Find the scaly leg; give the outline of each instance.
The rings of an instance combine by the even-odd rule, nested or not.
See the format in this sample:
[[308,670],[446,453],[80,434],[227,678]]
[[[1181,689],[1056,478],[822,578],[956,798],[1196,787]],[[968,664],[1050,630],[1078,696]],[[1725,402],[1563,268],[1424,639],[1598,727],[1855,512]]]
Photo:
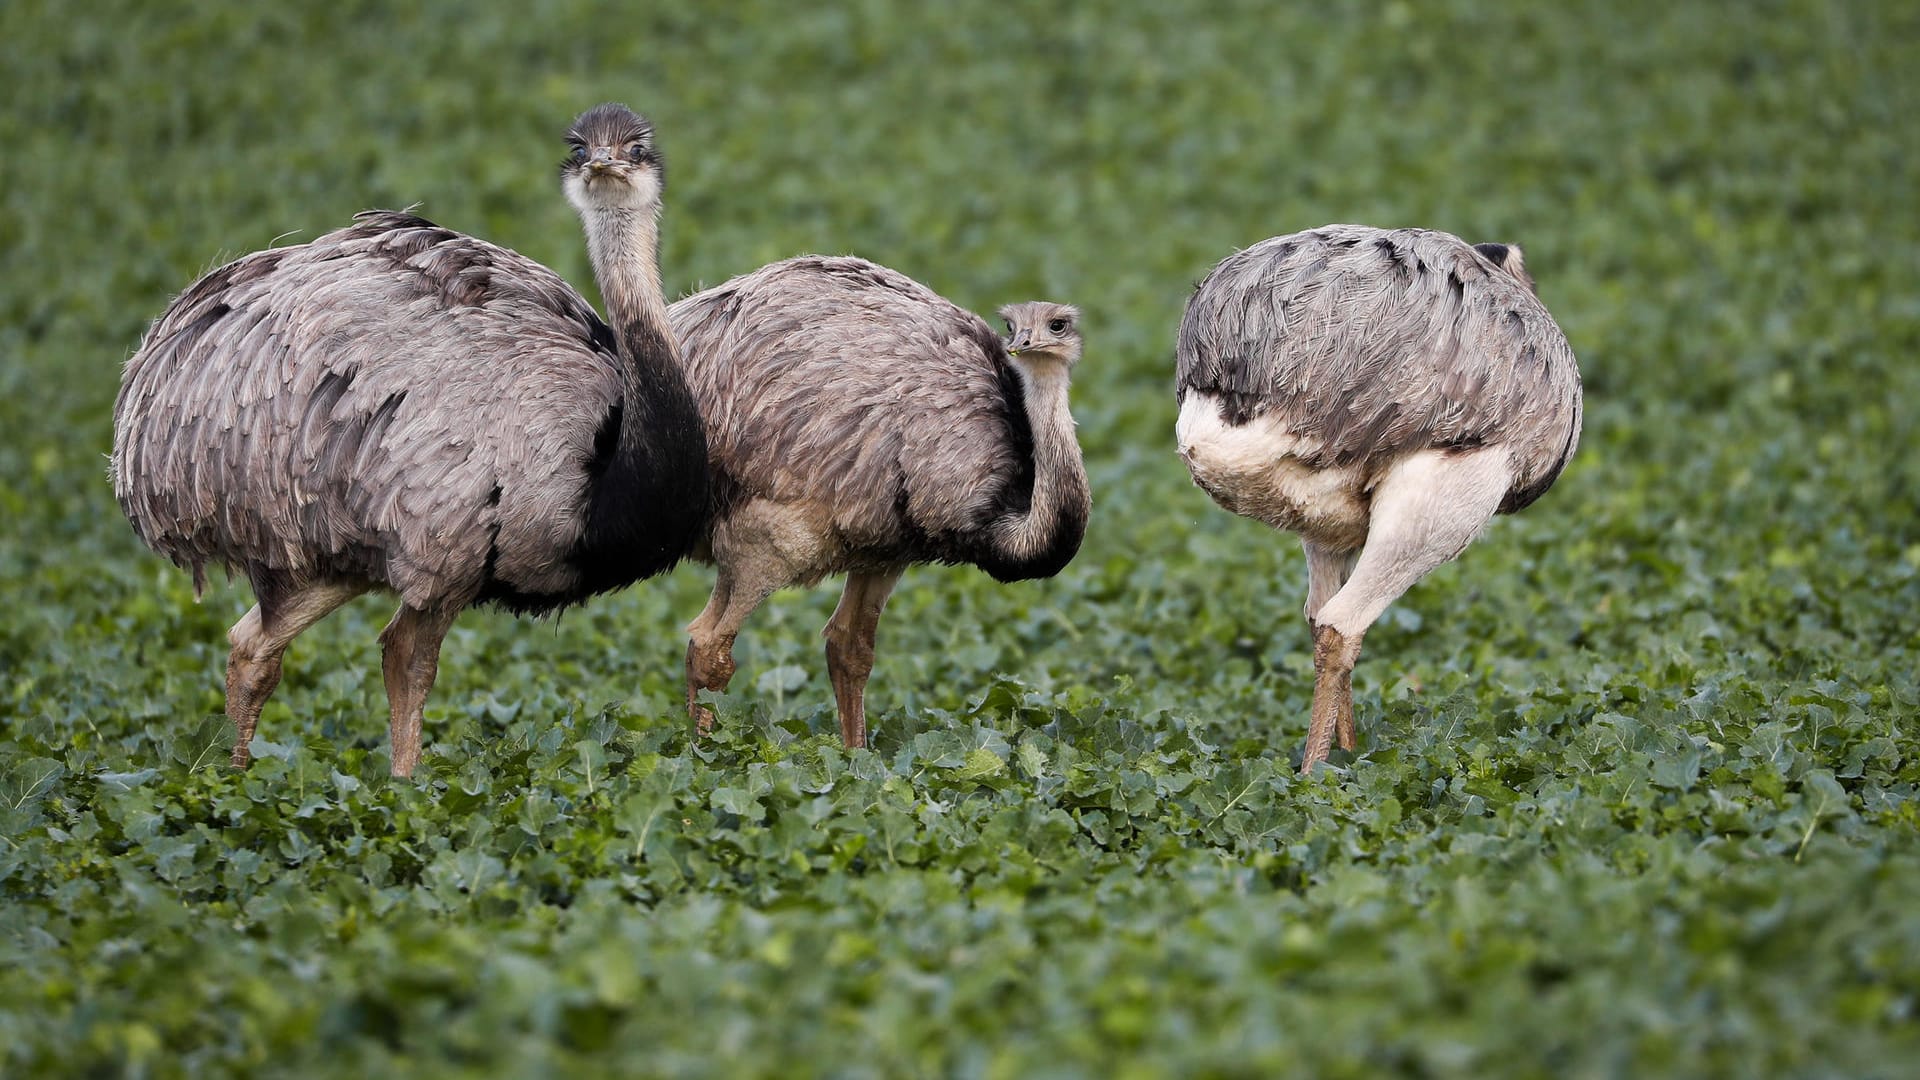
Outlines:
[[458,614],[457,610],[421,610],[403,604],[379,636],[383,647],[383,672],[390,709],[391,776],[410,777],[420,759],[424,705],[437,675],[438,656],[444,638]]
[[1337,733],[1343,749],[1353,749],[1353,729],[1351,694],[1351,674],[1360,650],[1360,636],[1349,638],[1328,625],[1314,627],[1315,653],[1315,687],[1308,740],[1301,771],[1310,772],[1312,765],[1325,760]]
[[783,564],[776,559],[748,560],[744,566],[722,566],[707,608],[688,628],[690,638],[686,662],[688,708],[700,734],[712,730],[713,712],[696,700],[699,690],[724,691],[736,669],[731,650],[741,625],[764,600],[787,582]]
[[1496,510],[1513,478],[1505,448],[1494,447],[1470,452],[1426,451],[1398,462],[1374,489],[1367,541],[1349,579],[1314,615],[1316,679],[1311,723],[1301,772],[1306,773],[1326,758],[1337,728],[1344,747],[1353,740],[1351,676],[1365,633],[1386,607],[1428,572],[1461,553]]
[[877,627],[886,603],[904,568],[897,567],[877,572],[851,572],[841,599],[823,631],[829,675],[834,689],[844,745],[849,748],[866,746],[864,690],[873,666]]
[[702,666],[705,662],[700,643],[710,638],[714,632],[713,628],[727,607],[732,590],[732,576],[727,566],[722,564],[717,566],[716,580],[707,605],[686,630],[689,640],[685,661],[686,697],[687,710],[699,733],[704,734],[711,730],[713,715],[711,711],[698,703],[697,694],[700,689],[708,688],[708,681],[717,680],[719,684],[715,689],[723,689],[732,675],[730,651],[726,657],[728,663],[723,674]]
[[[1303,539],[1302,543],[1308,562],[1308,594],[1304,612],[1311,628],[1316,614],[1343,587],[1349,578],[1360,555],[1360,550],[1340,551]],[[1347,707],[1336,712],[1335,729],[1338,742],[1342,749],[1352,751],[1356,744],[1354,718],[1351,712],[1350,677],[1345,681],[1350,690],[1343,697],[1335,692],[1334,700],[1347,701]],[[1316,688],[1318,683],[1319,655],[1323,648],[1320,633],[1314,633],[1316,658]]]
[[1321,608],[1346,584],[1360,555],[1360,550],[1342,551],[1319,545],[1303,538],[1302,543],[1308,566],[1308,592],[1303,614],[1310,624]]
[[1352,668],[1359,655],[1359,641],[1348,644],[1343,638],[1338,645],[1341,649],[1351,648],[1351,656],[1346,665],[1346,671],[1337,689],[1338,711],[1335,718],[1336,740],[1341,749],[1350,753],[1357,748],[1357,726],[1352,695]]
[[236,738],[230,760],[233,768],[246,769],[251,762],[250,744],[262,709],[281,678],[283,653],[293,639],[324,617],[365,590],[358,586],[328,583],[295,590],[269,606],[257,603],[228,632],[231,648],[227,671],[226,709],[235,726]]

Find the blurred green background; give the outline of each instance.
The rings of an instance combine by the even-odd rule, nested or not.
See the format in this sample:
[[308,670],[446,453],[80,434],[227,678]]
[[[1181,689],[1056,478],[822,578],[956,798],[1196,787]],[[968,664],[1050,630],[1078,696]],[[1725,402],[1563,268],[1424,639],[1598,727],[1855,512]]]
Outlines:
[[[674,1075],[1898,1075],[1920,1057],[1920,745],[1918,722],[1920,217],[1913,204],[1920,7],[1902,3],[1192,4],[255,5],[11,1],[0,15],[0,1075],[589,1071]],[[249,775],[226,772],[219,669],[245,590],[220,584],[196,607],[186,577],[136,545],[103,475],[118,368],[170,296],[226,257],[333,229],[362,207],[405,207],[531,255],[593,295],[578,227],[554,180],[567,121],[608,98],[648,113],[670,162],[662,269],[674,295],[798,252],[853,252],[905,271],[975,311],[1038,296],[1083,307],[1089,346],[1073,392],[1097,507],[1082,555],[1055,581],[1002,587],[965,568],[910,571],[882,625],[870,754],[840,751],[818,643],[833,587],[781,594],[748,625],[717,738],[691,746],[678,705],[682,625],[699,610],[711,573],[692,567],[545,623],[472,612],[450,638],[429,716],[426,780],[389,784],[375,635],[388,610],[363,599],[296,643]],[[1237,246],[1330,221],[1422,226],[1518,244],[1581,360],[1589,409],[1581,452],[1552,493],[1416,588],[1371,633],[1357,679],[1363,752],[1309,781],[1292,777],[1312,687],[1297,543],[1211,507],[1172,453],[1171,335],[1192,283]]]

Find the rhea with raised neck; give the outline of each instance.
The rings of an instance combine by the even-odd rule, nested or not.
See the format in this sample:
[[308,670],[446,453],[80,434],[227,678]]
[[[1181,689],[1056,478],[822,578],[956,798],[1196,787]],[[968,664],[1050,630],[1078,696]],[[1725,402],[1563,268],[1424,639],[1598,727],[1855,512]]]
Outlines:
[[[563,190],[583,222],[590,259],[622,360],[625,394],[606,419],[582,543],[585,568],[630,575],[634,564],[665,569],[685,551],[687,539],[650,526],[663,511],[662,500],[679,496],[687,476],[705,477],[706,463],[697,407],[685,381],[680,355],[669,328],[658,262],[659,217],[664,186],[664,162],[656,146],[650,122],[622,105],[607,103],[582,113],[567,131],[568,155],[561,167]],[[656,460],[662,448],[685,449],[684,460]]]
[[593,316],[582,298],[553,272],[511,251],[404,213],[373,211],[311,242],[255,252],[208,273],[171,302],[128,363],[115,409],[115,495],[142,540],[199,578],[211,563],[247,576],[257,602],[230,631],[225,703],[236,732],[231,762],[245,768],[261,711],[281,678],[284,650],[305,630],[357,596],[380,589],[397,593],[401,606],[381,636],[395,776],[409,776],[420,760],[423,714],[445,637],[461,610],[488,601],[522,612],[549,612],[668,569],[706,529],[708,478],[705,434],[666,325],[656,260],[661,165],[646,121],[620,106],[600,106],[574,121],[562,185],[582,216],[615,329]]

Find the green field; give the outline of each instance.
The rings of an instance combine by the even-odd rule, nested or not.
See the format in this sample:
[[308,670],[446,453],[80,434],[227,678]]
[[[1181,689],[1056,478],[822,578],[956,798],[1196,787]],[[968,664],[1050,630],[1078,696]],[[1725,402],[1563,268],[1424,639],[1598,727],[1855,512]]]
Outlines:
[[[1900,2],[1463,4],[859,5],[831,14],[784,5],[312,5],[15,0],[0,13],[0,1076],[590,1074],[895,1077],[1913,1075],[1920,1049],[1920,408],[1920,7]],[[196,606],[188,577],[137,545],[104,478],[118,368],[170,296],[224,257],[331,229],[365,206],[403,206],[530,254],[594,295],[578,225],[556,188],[561,130],[579,109],[614,98],[650,114],[670,163],[663,273],[674,295],[801,251],[854,252],[903,270],[976,311],[1031,297],[1079,303],[1089,342],[1074,393],[1096,506],[1083,552],[1057,580],[1000,587],[974,569],[911,570],[888,611],[870,698],[873,750],[841,750],[818,638],[835,590],[781,593],[748,627],[716,737],[694,744],[680,706],[682,627],[701,608],[712,572],[693,566],[542,623],[476,610],[449,637],[416,781],[390,782],[376,634],[391,606],[362,599],[295,644],[248,774],[230,773],[220,695],[226,630],[251,599],[222,578]],[[1553,491],[1410,592],[1369,635],[1356,682],[1362,751],[1305,780],[1295,775],[1313,685],[1298,543],[1212,507],[1173,454],[1172,333],[1193,281],[1238,245],[1335,220],[1433,228],[1522,245],[1587,379],[1584,445]]]

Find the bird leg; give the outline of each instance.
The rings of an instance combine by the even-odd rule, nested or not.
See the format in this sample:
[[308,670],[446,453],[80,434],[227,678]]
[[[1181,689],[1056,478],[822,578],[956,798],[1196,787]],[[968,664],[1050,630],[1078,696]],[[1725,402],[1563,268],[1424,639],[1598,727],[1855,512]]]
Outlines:
[[[1338,708],[1335,729],[1337,743],[1342,750],[1352,754],[1357,746],[1357,736],[1355,710],[1352,694],[1352,662],[1349,662],[1340,683],[1339,692],[1335,700]],[[1358,656],[1358,642],[1354,642],[1354,663]]]
[[[1360,550],[1342,551],[1327,547],[1302,539],[1308,563],[1308,594],[1304,614],[1315,631],[1317,673],[1322,652],[1321,635],[1313,619],[1325,605],[1349,581],[1360,554]],[[1335,694],[1336,711],[1334,729],[1338,745],[1350,753],[1357,745],[1351,691],[1351,663],[1346,674],[1341,680],[1339,692]]]
[[230,760],[234,769],[247,769],[251,760],[250,742],[265,704],[281,679],[283,653],[294,638],[364,590],[356,587],[332,584],[307,587],[271,604],[257,603],[229,631],[230,652],[226,683],[226,712],[235,725],[236,737]]
[[829,676],[834,689],[844,746],[851,748],[866,746],[864,690],[872,669],[878,624],[889,595],[901,576],[901,567],[878,572],[851,572],[841,599],[823,631]]
[[731,652],[740,628],[756,608],[786,581],[771,561],[750,561],[747,568],[737,573],[722,565],[707,607],[687,628],[690,637],[686,660],[687,689],[686,696],[689,713],[700,735],[710,731],[714,721],[712,710],[698,702],[699,690],[724,692],[737,668]]
[[703,650],[702,643],[710,641],[713,633],[712,628],[726,608],[732,589],[732,577],[725,565],[720,565],[708,604],[688,627],[689,641],[685,659],[686,701],[688,712],[698,732],[703,735],[712,730],[713,712],[698,703],[697,694],[702,688],[721,692],[729,682],[734,670],[731,654],[732,640],[726,641],[717,656],[710,655],[711,648]]
[[1513,477],[1507,451],[1501,446],[1466,453],[1427,451],[1399,461],[1374,488],[1367,541],[1344,586],[1314,614],[1316,685],[1303,773],[1325,760],[1336,732],[1343,748],[1352,749],[1355,739],[1350,677],[1365,633],[1387,607],[1429,571],[1459,555],[1497,509]]
[[390,709],[391,776],[402,778],[411,776],[420,758],[424,706],[436,677],[440,647],[458,612],[417,609],[403,604],[379,636],[383,647],[383,672]]
[[1360,554],[1360,550],[1342,551],[1303,539],[1302,544],[1308,563],[1308,592],[1303,614],[1310,624],[1323,606],[1343,587],[1350,576]]
[[1303,774],[1310,773],[1314,765],[1325,762],[1337,733],[1342,749],[1353,750],[1354,743],[1351,677],[1360,649],[1361,636],[1347,637],[1331,626],[1319,625],[1314,628],[1316,678],[1307,746],[1301,768]]
[[227,667],[226,684],[226,710],[235,727],[235,742],[229,759],[234,769],[248,769],[251,760],[250,743],[265,703],[279,683],[282,673],[281,650],[260,647],[258,643],[263,637],[261,610],[257,604],[229,631],[229,639],[232,646]]
[[1356,744],[1351,688],[1352,665],[1357,659],[1357,641],[1343,673],[1338,662],[1346,654],[1345,643],[1332,628],[1317,625],[1314,620],[1323,607],[1347,582],[1359,557],[1360,551],[1342,551],[1302,538],[1308,565],[1308,590],[1304,613],[1314,634],[1316,683],[1307,755],[1302,764],[1303,773],[1325,758],[1334,739],[1346,751],[1352,751]]
[[728,636],[706,640],[690,639],[686,655],[687,707],[699,734],[704,735],[712,730],[715,714],[710,708],[698,702],[698,691],[724,692],[737,668],[731,653],[734,637]]

